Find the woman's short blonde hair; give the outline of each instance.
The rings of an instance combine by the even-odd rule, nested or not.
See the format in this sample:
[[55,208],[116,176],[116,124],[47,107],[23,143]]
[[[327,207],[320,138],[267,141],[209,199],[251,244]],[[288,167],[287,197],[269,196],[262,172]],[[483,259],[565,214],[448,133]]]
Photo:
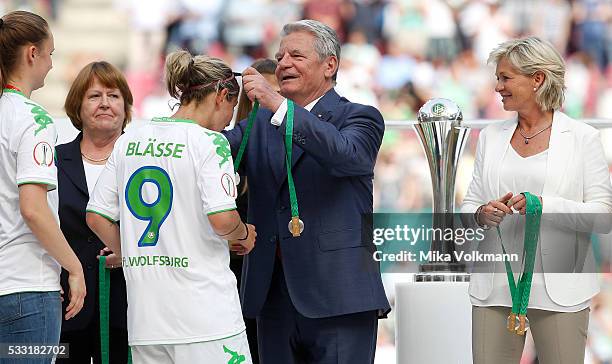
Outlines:
[[490,53],[487,63],[496,65],[504,58],[521,73],[528,76],[534,75],[537,71],[544,73],[544,82],[537,90],[535,96],[536,103],[540,106],[543,111],[554,110],[560,109],[564,101],[564,96],[565,84],[564,80],[565,72],[565,63],[562,57],[556,49],[548,42],[535,37],[526,37],[526,38],[510,40],[501,44]]
[[85,66],[79,73],[73,82],[67,96],[64,106],[66,112],[74,127],[80,131],[83,129],[83,122],[80,117],[80,113],[83,99],[87,91],[93,84],[96,78],[104,86],[108,88],[117,88],[120,92],[124,100],[124,105],[125,119],[122,126],[123,130],[131,120],[133,100],[133,96],[126,80],[121,71],[111,64],[104,61],[92,62]]

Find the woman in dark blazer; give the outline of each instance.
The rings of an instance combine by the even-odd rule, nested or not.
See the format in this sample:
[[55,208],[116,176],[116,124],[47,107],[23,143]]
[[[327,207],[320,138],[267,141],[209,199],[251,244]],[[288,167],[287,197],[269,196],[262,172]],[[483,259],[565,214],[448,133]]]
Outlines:
[[[131,118],[132,94],[124,77],[118,69],[106,62],[92,62],[82,69],[73,83],[66,100],[65,107],[68,116],[75,127],[82,132],[71,142],[57,147],[58,184],[60,225],[63,232],[82,264],[88,293],[81,313],[71,320],[62,322],[61,343],[70,343],[70,357],[66,359],[58,359],[57,363],[76,363],[81,364],[100,363],[99,293],[98,289],[99,277],[98,260],[100,254],[106,255],[110,253],[98,238],[88,227],[85,220],[86,206],[91,192],[113,148],[114,144]],[[128,356],[127,325],[126,319],[127,303],[125,282],[121,268],[121,262],[108,259],[106,264],[110,271],[110,363],[126,363]],[[67,274],[63,270],[61,280],[63,290],[67,291]]]

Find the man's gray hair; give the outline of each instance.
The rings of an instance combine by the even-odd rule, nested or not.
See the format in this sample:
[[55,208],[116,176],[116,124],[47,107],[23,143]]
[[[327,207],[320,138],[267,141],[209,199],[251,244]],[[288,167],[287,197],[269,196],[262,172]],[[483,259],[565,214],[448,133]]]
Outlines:
[[[340,58],[340,42],[336,32],[330,27],[318,21],[307,19],[285,24],[281,32],[281,36],[283,37],[295,32],[303,31],[311,33],[315,37],[314,48],[318,55],[320,60],[323,61],[326,57],[331,56],[336,57],[339,66]],[[332,78],[334,80],[336,79],[337,69]]]

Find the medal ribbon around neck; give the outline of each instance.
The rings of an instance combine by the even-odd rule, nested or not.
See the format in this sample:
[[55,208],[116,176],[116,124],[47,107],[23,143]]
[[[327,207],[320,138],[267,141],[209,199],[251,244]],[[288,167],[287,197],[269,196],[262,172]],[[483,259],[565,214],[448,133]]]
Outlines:
[[[299,218],[299,211],[294,182],[291,169],[293,134],[294,112],[294,102],[287,98],[287,114],[285,128],[285,141],[286,157],[287,177],[292,217],[289,225],[289,229],[293,237],[299,237],[304,228],[304,224]],[[244,155],[252,127],[260,104],[255,99],[253,109],[249,115],[247,123],[236,158],[234,161],[234,169],[237,179],[236,183],[239,183],[239,179],[238,170]]]
[[292,153],[294,113],[294,102],[287,98],[287,115],[285,129],[285,138],[286,160],[287,177],[292,217],[289,223],[289,229],[293,237],[299,237],[304,228],[304,223],[299,218],[298,204],[296,194],[294,182],[292,174]]
[[259,103],[256,99],[254,102],[253,108],[249,115],[247,123],[236,158],[234,161],[234,170],[236,174],[237,180],[236,182],[238,185],[239,181],[238,170],[244,154],[247,145],[251,130],[253,126],[256,115],[259,108]]
[[[515,282],[512,268],[508,260],[504,261],[506,270],[510,293],[512,300],[512,308],[507,320],[507,329],[512,332],[518,335],[524,335],[528,325],[526,317],[530,294],[537,245],[540,233],[540,224],[542,212],[542,205],[538,197],[528,192],[522,192],[526,199],[526,220],[523,250],[523,257],[522,261],[523,271],[518,280],[518,283]],[[498,225],[497,231],[504,255],[506,257],[506,250],[503,243],[500,230]]]

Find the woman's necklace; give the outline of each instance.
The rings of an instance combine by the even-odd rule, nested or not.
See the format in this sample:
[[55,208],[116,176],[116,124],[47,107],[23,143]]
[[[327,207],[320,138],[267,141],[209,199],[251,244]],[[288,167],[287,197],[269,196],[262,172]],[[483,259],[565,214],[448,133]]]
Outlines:
[[82,151],[81,153],[82,157],[83,157],[87,160],[91,162],[96,163],[104,162],[109,159],[111,153],[110,153],[105,157],[101,159],[96,159],[92,158],[84,153]]
[[524,139],[525,144],[529,144],[529,140],[535,137],[546,130],[552,127],[552,123],[545,128],[537,132],[531,136],[528,136],[524,134],[520,125],[519,123],[518,129],[519,133]]

